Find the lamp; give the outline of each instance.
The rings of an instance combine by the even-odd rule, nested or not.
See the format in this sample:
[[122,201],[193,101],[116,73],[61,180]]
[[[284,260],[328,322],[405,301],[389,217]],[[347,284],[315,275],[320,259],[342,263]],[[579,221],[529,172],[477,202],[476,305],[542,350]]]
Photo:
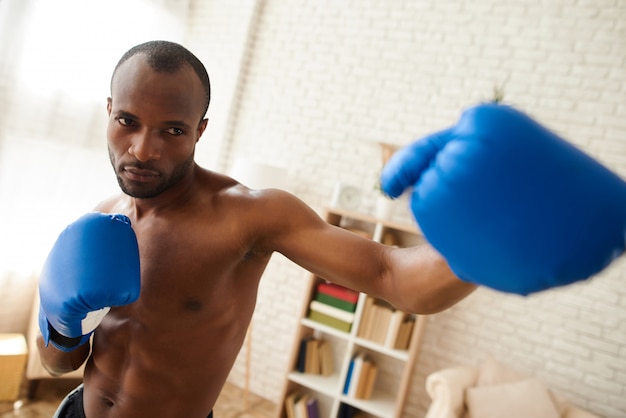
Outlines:
[[255,189],[273,188],[289,190],[289,177],[287,169],[262,163],[258,163],[238,156],[235,160],[229,173],[231,177],[248,187]]

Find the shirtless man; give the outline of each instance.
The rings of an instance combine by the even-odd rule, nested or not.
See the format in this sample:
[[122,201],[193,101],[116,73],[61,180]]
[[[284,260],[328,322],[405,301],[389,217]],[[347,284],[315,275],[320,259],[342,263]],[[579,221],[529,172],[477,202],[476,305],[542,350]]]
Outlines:
[[[85,300],[84,289],[94,287],[95,278],[78,276],[79,285],[69,283],[65,274],[42,273],[42,336],[37,340],[43,364],[54,376],[73,370],[86,361],[83,387],[65,400],[57,416],[84,416],[90,418],[139,418],[143,417],[202,418],[209,416],[242,344],[254,310],[259,280],[273,252],[278,252],[313,273],[344,286],[385,299],[403,310],[419,313],[433,313],[449,307],[475,290],[475,285],[459,280],[450,270],[446,261],[428,245],[405,249],[387,247],[328,224],[295,196],[279,190],[250,190],[229,177],[203,169],[194,162],[194,148],[208,124],[205,115],[209,100],[209,80],[203,65],[191,53],[179,45],[166,42],[150,42],[133,48],[123,56],[114,72],[107,107],[109,117],[107,135],[110,159],[123,193],[99,204],[96,211],[127,216],[136,235],[140,265],[140,289],[131,289],[125,303],[114,304],[98,326],[90,346],[88,331],[78,346],[65,343],[53,324],[66,312],[54,305],[56,300]],[[123,238],[114,238],[109,242],[93,235],[94,246],[103,243],[94,253],[105,253]],[[87,251],[82,243],[71,251],[64,242],[60,253]],[[132,276],[127,283],[119,279],[111,288],[134,287]],[[46,264],[53,265],[59,254],[52,252]],[[134,252],[125,250],[122,256],[133,258]]]
[[[275,250],[321,277],[386,300],[403,310],[431,314],[453,305],[476,289],[475,283],[506,292],[526,294],[592,277],[624,252],[626,236],[626,184],[619,176],[520,112],[508,106],[489,104],[468,109],[455,126],[415,142],[394,155],[381,176],[383,189],[393,197],[413,186],[411,208],[432,247],[428,245],[405,249],[386,247],[326,223],[296,197],[279,190],[252,190],[223,175],[203,169],[194,162],[195,145],[208,125],[205,116],[210,97],[209,79],[202,63],[179,44],[152,41],[127,51],[114,71],[107,107],[109,122],[107,135],[110,158],[123,193],[100,204],[95,212],[76,221],[59,237],[43,269],[40,284],[41,307],[39,349],[44,366],[55,376],[76,369],[86,361],[84,384],[66,398],[56,415],[60,417],[117,418],[166,417],[209,417],[242,343],[255,306],[259,279]],[[463,236],[473,239],[470,247]]]

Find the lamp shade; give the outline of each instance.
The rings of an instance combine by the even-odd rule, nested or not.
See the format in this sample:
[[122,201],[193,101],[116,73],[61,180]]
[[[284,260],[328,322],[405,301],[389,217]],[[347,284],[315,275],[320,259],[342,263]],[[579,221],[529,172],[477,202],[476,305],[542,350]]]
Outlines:
[[247,187],[254,189],[274,188],[286,190],[289,190],[289,175],[287,169],[279,167],[256,162],[243,158],[236,158],[230,171],[229,175]]

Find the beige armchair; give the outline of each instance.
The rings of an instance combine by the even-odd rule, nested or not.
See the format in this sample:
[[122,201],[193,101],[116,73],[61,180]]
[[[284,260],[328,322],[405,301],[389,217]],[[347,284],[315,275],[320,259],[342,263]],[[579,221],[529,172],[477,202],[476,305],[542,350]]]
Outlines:
[[43,366],[37,348],[36,339],[39,332],[38,320],[39,310],[39,299],[38,292],[34,292],[36,293],[29,324],[27,337],[28,349],[28,359],[26,369],[26,377],[29,382],[28,391],[28,397],[31,399],[35,397],[38,384],[42,379],[58,379],[60,378],[82,380],[84,366],[73,372],[65,374],[59,377],[52,377]]
[[498,362],[490,357],[479,367],[457,367],[444,369],[430,374],[426,381],[426,390],[432,401],[425,418],[494,418],[498,417],[517,418],[601,418],[570,404],[545,387],[539,380],[524,375]]

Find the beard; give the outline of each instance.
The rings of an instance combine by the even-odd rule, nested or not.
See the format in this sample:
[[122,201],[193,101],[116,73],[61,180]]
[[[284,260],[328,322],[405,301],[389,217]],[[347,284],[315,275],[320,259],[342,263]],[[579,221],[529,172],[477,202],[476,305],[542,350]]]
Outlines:
[[[114,156],[109,147],[109,157],[116,176],[119,187],[124,193],[132,197],[142,199],[147,199],[156,197],[177,184],[182,180],[192,167],[194,160],[194,153],[191,153],[187,159],[175,167],[171,174],[167,175],[156,169],[149,164],[136,161],[130,164],[118,165]],[[121,174],[126,167],[133,167],[139,169],[151,170],[158,172],[160,181],[155,184],[148,185],[129,182],[125,181]]]

